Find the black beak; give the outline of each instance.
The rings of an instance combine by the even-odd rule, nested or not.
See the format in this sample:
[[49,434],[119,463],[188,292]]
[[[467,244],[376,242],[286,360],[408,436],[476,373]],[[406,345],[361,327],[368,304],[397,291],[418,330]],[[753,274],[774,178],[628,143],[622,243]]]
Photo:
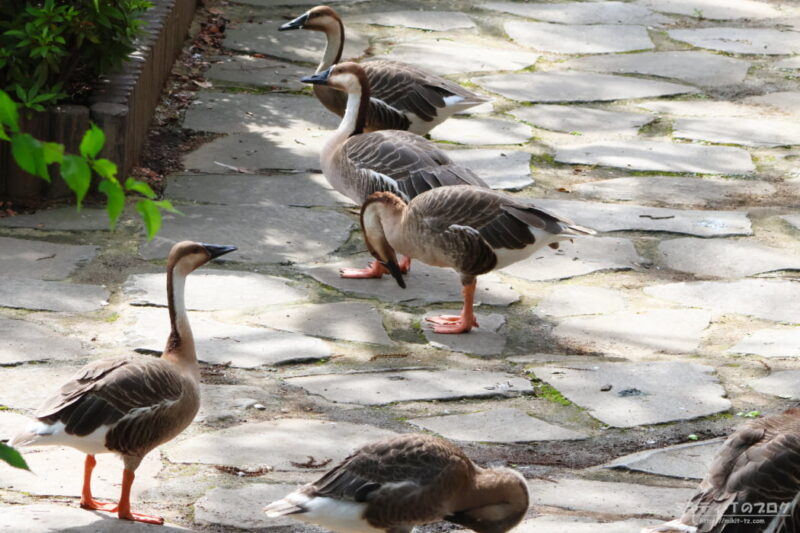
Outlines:
[[209,254],[211,259],[214,259],[223,255],[231,252],[237,250],[237,247],[233,246],[225,245],[218,245],[202,243],[200,244],[206,249]]
[[400,287],[404,289],[406,288],[406,284],[401,271],[398,265],[395,260],[391,260],[387,262],[381,262],[382,265],[386,267],[397,282]]
[[278,30],[281,31],[286,31],[290,30],[303,29],[308,18],[308,13],[305,13],[297,18],[280,26]]
[[321,85],[327,85],[328,79],[333,66],[323,71],[310,76],[305,77],[300,80],[301,82],[306,83]]

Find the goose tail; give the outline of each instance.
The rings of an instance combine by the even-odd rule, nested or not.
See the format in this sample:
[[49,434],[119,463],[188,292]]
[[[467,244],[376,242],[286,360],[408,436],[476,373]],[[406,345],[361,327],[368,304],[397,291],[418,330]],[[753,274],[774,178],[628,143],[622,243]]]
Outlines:
[[291,501],[291,495],[279,500],[275,501],[264,507],[264,511],[268,517],[274,518],[287,515],[303,513],[307,510],[297,502]]

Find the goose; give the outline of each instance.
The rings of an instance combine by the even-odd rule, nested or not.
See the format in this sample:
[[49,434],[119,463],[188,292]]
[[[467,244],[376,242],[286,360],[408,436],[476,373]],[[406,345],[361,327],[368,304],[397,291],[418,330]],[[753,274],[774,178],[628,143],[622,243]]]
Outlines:
[[712,463],[697,491],[688,503],[681,518],[656,526],[645,527],[641,533],[796,533],[800,528],[800,409],[794,408],[774,416],[754,420],[742,426],[730,435]]
[[[327,86],[347,93],[347,111],[337,130],[324,144],[320,155],[322,172],[333,187],[360,206],[372,192],[390,191],[407,200],[431,188],[465,184],[488,188],[487,184],[470,170],[453,163],[447,154],[431,142],[416,134],[397,130],[386,130],[364,133],[365,111],[370,92],[369,82],[362,66],[347,61],[315,75],[303,78],[303,82]],[[348,278],[362,278],[379,277],[388,272],[377,262],[364,269],[341,269],[342,276]],[[410,267],[410,262],[404,258],[400,267],[405,273]]]
[[[44,445],[63,445],[72,447],[86,454],[80,506],[85,509],[116,512],[120,519],[156,524],[163,524],[163,518],[130,512],[130,492],[136,470],[147,453],[181,433],[191,423],[200,406],[199,385],[200,375],[193,338],[184,303],[184,288],[187,275],[210,260],[237,249],[232,246],[213,245],[184,241],[173,245],[167,261],[167,292],[171,331],[161,358],[119,357],[100,360],[90,363],[81,369],[41,406],[28,426],[10,441],[11,446]],[[124,465],[121,494],[118,504],[97,502],[92,496],[91,477],[96,463],[95,454],[111,452],[120,455]]]
[[[373,92],[366,113],[365,131],[372,131],[388,129],[406,130],[423,135],[454,114],[490,100],[474,93],[453,82],[404,63],[385,60],[372,60],[362,64]],[[327,39],[326,49],[315,72],[319,73],[340,62],[344,44],[345,32],[341,17],[329,6],[317,6],[279,27],[279,31],[302,29],[325,32]],[[341,117],[346,113],[346,96],[325,86],[314,86],[314,94],[327,109]]]
[[478,326],[473,310],[473,302],[478,275],[502,268],[528,257],[544,246],[558,248],[558,242],[579,235],[593,235],[594,231],[538,208],[528,202],[487,189],[463,185],[432,189],[417,196],[409,202],[390,192],[378,192],[370,196],[361,208],[361,224],[366,244],[370,252],[389,272],[404,289],[405,284],[396,261],[396,252],[434,266],[454,268],[460,275],[463,288],[464,305],[459,316],[445,315],[426,319],[434,324],[434,333],[465,333]]
[[289,516],[301,521],[315,524],[342,533],[408,533],[416,526],[445,520],[482,533],[502,533],[514,527],[525,517],[529,504],[528,490],[524,477],[510,468],[485,469],[475,465],[458,447],[443,439],[425,434],[403,434],[374,442],[363,446],[317,480],[266,506],[264,510],[269,517]]

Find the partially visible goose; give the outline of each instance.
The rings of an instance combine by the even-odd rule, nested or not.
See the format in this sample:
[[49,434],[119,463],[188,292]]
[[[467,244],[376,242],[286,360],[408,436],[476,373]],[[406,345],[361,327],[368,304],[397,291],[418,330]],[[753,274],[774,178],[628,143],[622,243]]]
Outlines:
[[[361,65],[349,62],[339,64],[325,71],[302,79],[307,83],[326,86],[347,93],[347,108],[344,118],[335,132],[325,143],[321,152],[321,167],[326,178],[335,189],[360,205],[373,193],[379,191],[390,191],[407,200],[432,188],[465,184],[488,188],[484,182],[470,170],[453,163],[446,153],[421,136],[406,131],[388,130],[364,133],[365,113],[370,92],[369,82]],[[368,269],[343,269],[343,277],[379,277],[387,271],[376,262]],[[403,263],[406,271],[409,263]]]
[[423,434],[406,434],[381,440],[364,446],[317,480],[265,507],[268,517],[287,516],[343,533],[361,533],[376,532],[408,533],[416,526],[445,520],[482,533],[502,533],[516,526],[525,516],[530,501],[525,480],[518,472],[508,468],[484,469],[474,464],[458,447],[443,439]]
[[[454,114],[485,102],[489,99],[476,94],[453,82],[404,63],[385,60],[374,60],[361,64],[373,90],[366,114],[365,131],[391,129],[406,130],[423,135]],[[327,43],[323,57],[317,69],[319,73],[340,62],[344,44],[345,32],[341,17],[328,6],[317,6],[291,21],[280,26],[279,31],[301,29],[325,32]],[[314,93],[325,107],[339,116],[344,116],[346,105],[346,96],[325,86],[314,86]]]
[[592,235],[594,231],[538,208],[531,203],[490,190],[469,186],[451,186],[427,191],[408,202],[389,192],[375,193],[362,205],[361,224],[367,246],[374,257],[389,270],[401,287],[406,287],[396,262],[396,252],[430,265],[453,268],[460,274],[463,287],[464,305],[460,315],[430,318],[436,333],[463,333],[478,325],[473,312],[473,301],[478,275],[502,268],[531,256],[534,252],[547,245],[557,248],[560,240],[568,240],[577,235]]
[[731,434],[716,457],[698,490],[687,505],[682,517],[667,523],[642,529],[642,533],[795,533],[800,531],[800,415],[800,409],[794,408],[777,415],[749,422]]
[[[181,433],[193,420],[200,406],[199,385],[200,374],[193,338],[184,303],[185,280],[187,275],[210,260],[235,250],[234,246],[221,246],[184,241],[174,245],[167,260],[167,291],[171,331],[161,358],[123,357],[95,361],[85,366],[37,411],[35,420],[11,440],[11,446],[42,445],[63,445],[73,447],[86,454],[83,483],[80,504],[83,508],[118,513],[118,518],[162,525],[163,518],[130,512],[130,493],[135,471],[147,453]],[[103,503],[94,500],[91,490],[91,475],[96,463],[94,454],[110,452],[121,455],[124,466],[119,504]]]

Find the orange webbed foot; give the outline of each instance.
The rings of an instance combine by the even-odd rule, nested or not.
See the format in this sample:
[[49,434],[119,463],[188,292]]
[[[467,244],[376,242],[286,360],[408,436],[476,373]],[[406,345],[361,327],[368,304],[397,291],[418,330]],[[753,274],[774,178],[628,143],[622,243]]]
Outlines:
[[99,502],[95,500],[86,500],[82,498],[80,503],[80,507],[84,509],[91,510],[96,510],[106,512],[117,512],[118,508],[118,504],[112,503]]
[[367,268],[344,268],[340,269],[340,274],[342,278],[362,279],[377,278],[381,278],[384,274],[388,274],[388,270],[381,264],[377,261],[373,261]]
[[477,319],[473,316],[467,316],[441,315],[443,316],[431,317],[425,319],[434,324],[433,333],[450,334],[456,334],[469,332],[474,327],[478,327]]
[[402,274],[406,274],[410,271],[411,267],[411,258],[406,256],[403,256],[400,260],[398,264],[398,266]]
[[117,516],[121,519],[145,523],[157,525],[163,525],[164,521],[162,517],[147,515],[128,511],[126,514],[121,513]]

